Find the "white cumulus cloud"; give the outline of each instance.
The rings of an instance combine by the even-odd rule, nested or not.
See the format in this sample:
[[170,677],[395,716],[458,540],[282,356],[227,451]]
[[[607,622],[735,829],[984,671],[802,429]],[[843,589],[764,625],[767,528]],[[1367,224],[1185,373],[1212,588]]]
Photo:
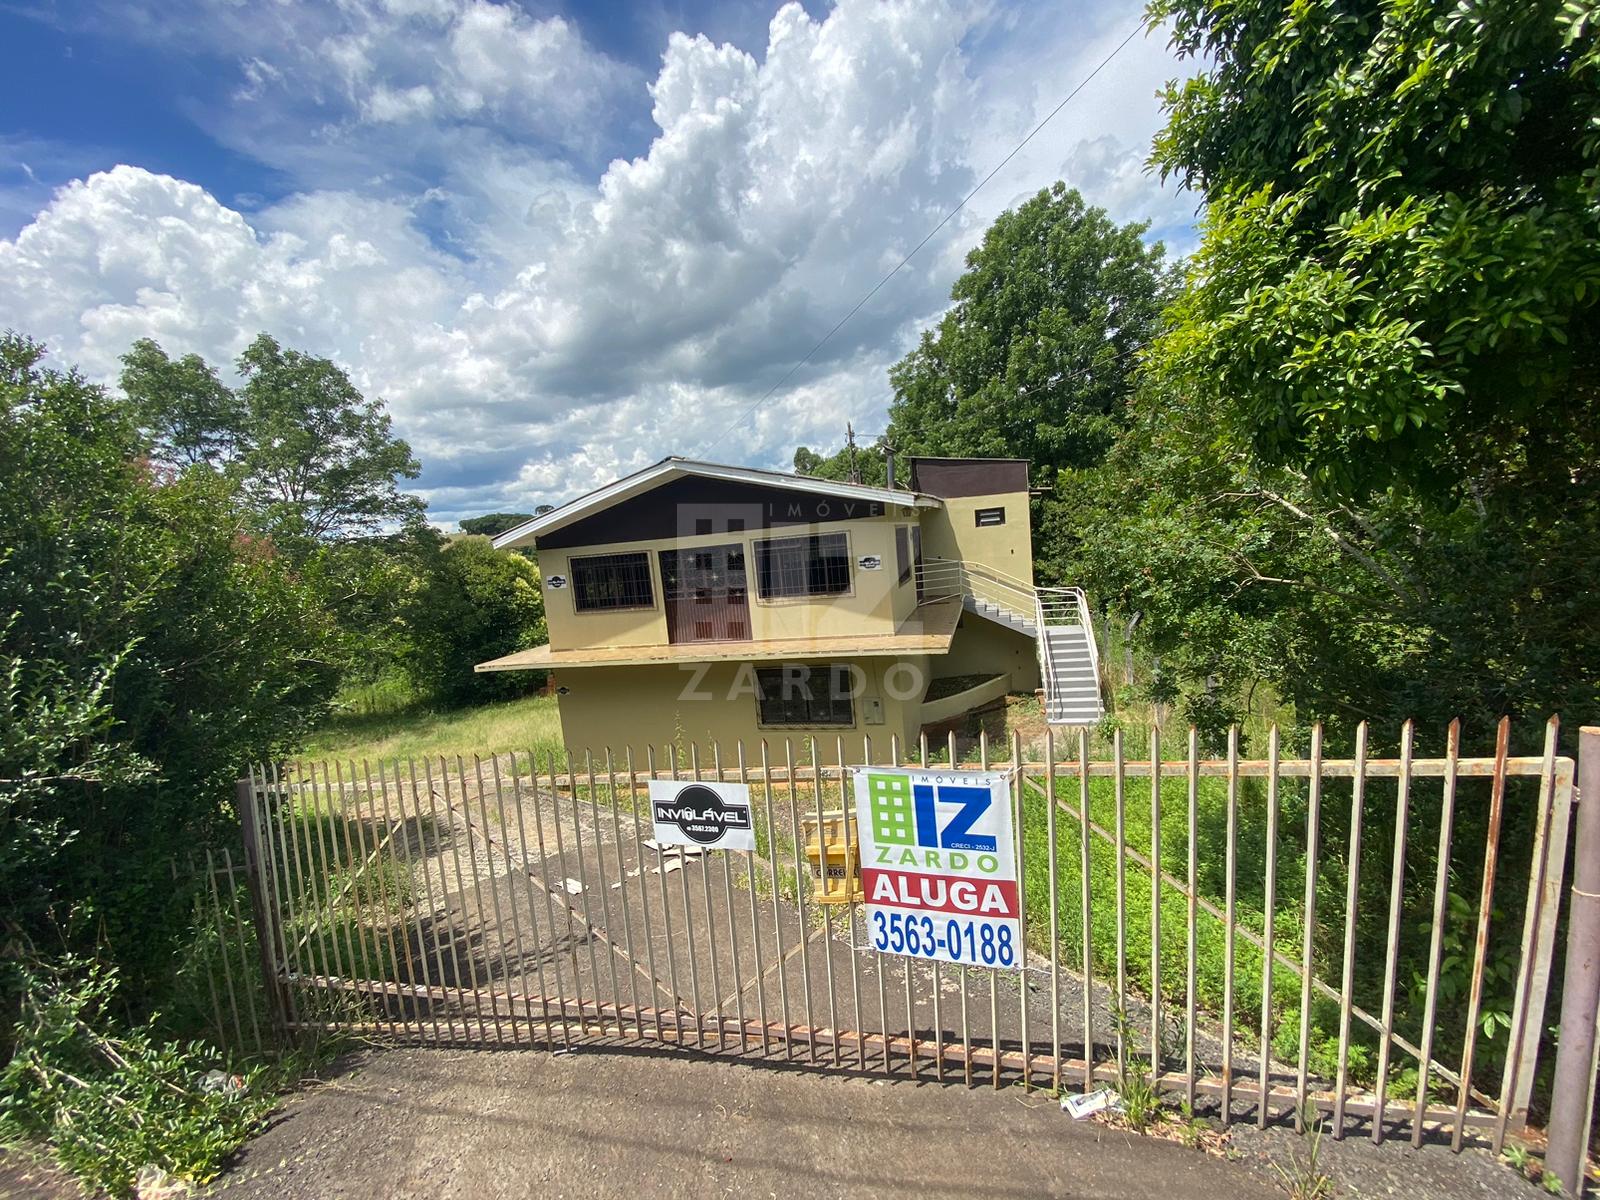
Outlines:
[[[205,34],[239,58],[239,91],[214,127],[242,150],[298,167],[304,188],[246,216],[194,184],[123,164],[64,186],[0,250],[0,324],[28,331],[95,377],[114,379],[118,357],[137,336],[226,364],[258,330],[341,362],[365,391],[383,397],[424,461],[423,487],[437,519],[555,501],[669,453],[696,453],[715,441],[717,457],[782,466],[797,443],[835,444],[847,418],[876,429],[888,396],[885,372],[941,310],[965,252],[999,208],[1064,175],[1119,218],[1183,229],[1189,201],[1159,187],[1140,166],[1159,116],[1152,93],[1175,69],[1158,38],[1142,40],[1084,94],[765,405],[743,416],[1135,22],[1138,8],[1050,25],[948,0],[844,0],[820,19],[793,3],[776,10],[760,52],[681,33],[669,37],[653,81],[593,50],[570,22],[482,0],[391,0],[350,4],[270,36],[225,14]],[[601,144],[631,95],[648,102],[651,126],[637,153],[586,169],[584,148]],[[261,115],[253,135],[238,135],[245,113]]]

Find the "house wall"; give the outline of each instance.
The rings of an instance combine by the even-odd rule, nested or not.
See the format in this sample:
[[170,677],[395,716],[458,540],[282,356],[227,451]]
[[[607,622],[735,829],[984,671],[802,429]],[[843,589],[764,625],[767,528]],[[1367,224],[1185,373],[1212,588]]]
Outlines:
[[930,659],[930,670],[934,678],[1008,672],[1010,680],[1007,690],[1014,692],[1033,692],[1042,685],[1035,640],[1021,633],[969,612],[962,612],[949,652]]
[[[791,739],[798,757],[807,736],[817,738],[826,757],[833,757],[835,738],[842,738],[847,756],[860,756],[870,736],[874,755],[888,755],[891,736],[898,736],[902,747],[916,745],[921,703],[930,669],[926,657],[829,660],[854,662],[866,676],[863,694],[854,701],[855,724],[850,727],[762,727],[759,722],[752,665],[735,663],[564,669],[558,676],[558,704],[564,741],[573,752],[612,750],[616,756],[631,747],[636,767],[643,768],[646,749],[680,741],[701,745],[704,765],[709,765],[709,744],[720,743],[725,767],[733,765],[738,743],[743,740],[747,762],[759,763],[761,741],[766,738],[774,761],[782,761],[784,739]],[[882,721],[870,721],[870,699],[881,704]]]
[[[942,509],[922,510],[923,550],[925,558],[961,559],[980,564],[1029,584],[1033,583],[1033,567],[1031,553],[1031,519],[1029,497],[1025,491],[990,495],[946,498]],[[1005,511],[1005,525],[978,527],[975,515],[979,508],[1002,507]]]
[[[669,641],[659,565],[659,551],[736,543],[745,546],[752,639],[756,641],[891,633],[915,606],[914,582],[899,584],[895,558],[895,526],[908,520],[884,516],[763,531],[682,536],[564,548],[540,548],[539,557],[551,647],[558,650],[584,647],[661,645]],[[758,595],[753,542],[764,538],[842,531],[849,541],[852,589],[845,595],[763,600]],[[654,601],[650,608],[576,612],[569,562],[573,557],[639,551],[648,553]],[[875,556],[882,564],[875,570],[858,566],[863,556]],[[566,576],[567,587],[550,588],[551,576]]]

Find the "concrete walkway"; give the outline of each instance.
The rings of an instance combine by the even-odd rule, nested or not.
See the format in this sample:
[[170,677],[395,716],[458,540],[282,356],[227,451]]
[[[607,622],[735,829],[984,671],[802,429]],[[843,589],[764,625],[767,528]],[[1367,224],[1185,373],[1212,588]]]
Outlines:
[[403,1050],[363,1054],[297,1097],[210,1193],[234,1200],[320,1200],[337,1197],[605,1197],[734,1195],[816,1197],[911,1195],[928,1197],[1073,1196],[1100,1200],[1227,1196],[1231,1200],[1280,1199],[1283,1193],[1256,1170],[1171,1143],[1071,1121],[1051,1099],[1012,1088],[999,1092],[720,1061],[681,1052],[611,1049],[551,1055],[543,1052]]

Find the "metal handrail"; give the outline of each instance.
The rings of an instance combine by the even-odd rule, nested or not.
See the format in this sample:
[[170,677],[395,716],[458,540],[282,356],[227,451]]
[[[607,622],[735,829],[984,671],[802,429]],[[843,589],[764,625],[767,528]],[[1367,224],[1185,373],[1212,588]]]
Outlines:
[[969,595],[1015,613],[1025,619],[1030,612],[1036,615],[1037,605],[1036,589],[1032,585],[989,568],[963,560],[933,559],[924,562],[918,569],[925,596]]
[[990,603],[1023,619],[1031,612],[1036,636],[1037,650],[1045,681],[1048,719],[1049,684],[1056,676],[1047,628],[1077,625],[1083,628],[1097,691],[1101,672],[1098,649],[1086,594],[1078,587],[1041,588],[988,566],[963,560],[934,558],[917,564],[917,578],[924,601],[959,596]]
[[[1078,624],[1083,628],[1094,679],[1098,692],[1100,677],[1100,664],[1097,642],[1086,595],[1080,587],[1036,589],[1039,599],[1038,614],[1041,646],[1048,648],[1048,639],[1042,632],[1047,626]],[[1052,607],[1058,610],[1069,607],[1072,611],[1073,620],[1051,620]]]

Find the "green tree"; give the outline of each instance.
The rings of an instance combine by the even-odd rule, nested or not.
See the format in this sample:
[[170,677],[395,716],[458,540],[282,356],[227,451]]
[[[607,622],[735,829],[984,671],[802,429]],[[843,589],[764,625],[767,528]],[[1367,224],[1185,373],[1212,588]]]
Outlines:
[[495,550],[486,537],[466,536],[437,546],[428,558],[421,581],[408,600],[405,613],[410,639],[404,661],[418,691],[448,704],[475,703],[523,694],[542,681],[542,676],[527,672],[475,673],[475,664],[548,641],[538,569],[521,554]]
[[1100,469],[1064,473],[1038,531],[1049,571],[1082,583],[1123,617],[1139,616],[1138,635],[1161,663],[1154,690],[1214,726],[1238,714],[1256,682],[1268,683],[1304,721],[1327,720],[1336,739],[1365,717],[1390,734],[1408,716],[1435,733],[1458,714],[1481,739],[1497,716],[1585,718],[1600,709],[1600,693],[1587,666],[1600,645],[1584,596],[1600,565],[1600,412],[1596,412],[1594,304],[1600,260],[1590,134],[1597,113],[1589,30],[1549,3],[1458,6],[1440,1],[1352,10],[1328,1],[1294,9],[1255,0],[1176,0],[1152,11],[1174,22],[1179,49],[1206,59],[1200,76],[1169,91],[1170,124],[1156,142],[1156,162],[1205,196],[1205,233],[1186,286],[1149,351],[1130,429]]
[[138,340],[122,358],[120,386],[134,406],[136,417],[161,461],[180,468],[198,464],[221,468],[232,460],[244,413],[237,397],[205,360],[195,353],[173,361],[153,339],[145,338]]
[[907,454],[1025,457],[1044,479],[1062,467],[1090,465],[1100,459],[1122,428],[1136,353],[1151,340],[1172,282],[1161,245],[1144,242],[1145,224],[1115,225],[1101,209],[1087,206],[1078,192],[1058,183],[997,219],[967,259],[967,269],[952,289],[953,308],[889,374],[894,391],[888,440]]
[[357,537],[420,519],[423,504],[418,499],[399,490],[397,480],[415,478],[421,470],[407,443],[393,434],[391,421],[380,401],[365,399],[341,368],[328,359],[286,349],[263,333],[239,357],[237,367],[244,381],[238,393],[245,409],[237,469],[246,493],[281,536],[302,540]]
[[[793,460],[794,471],[798,474],[839,481],[850,481],[854,479],[867,486],[884,486],[887,479],[886,462],[881,444],[867,446],[845,447],[830,455],[825,456],[806,447],[799,447],[795,452]],[[901,484],[905,485],[906,476],[903,470],[896,468]]]
[[1175,47],[1208,63],[1199,75],[1167,90],[1168,125],[1155,144],[1154,163],[1206,198],[1205,238],[1151,366],[1211,405],[1227,438],[1268,464],[1289,467],[1341,496],[1380,492],[1398,483],[1464,501],[1537,462],[1551,467],[1550,480],[1593,460],[1593,439],[1567,435],[1596,425],[1597,300],[1600,296],[1600,206],[1597,202],[1595,33],[1586,7],[1553,0],[1494,0],[1462,6],[1447,0],[1361,6],[1318,0],[1288,11],[1271,0],[1156,0],[1151,16],[1173,22]]
[[128,988],[123,1001],[135,1009],[159,993],[188,914],[187,899],[171,883],[168,856],[181,847],[205,844],[230,827],[233,782],[246,765],[288,752],[322,715],[335,682],[321,652],[331,622],[296,570],[257,529],[231,478],[208,470],[171,475],[151,468],[134,408],[71,373],[43,369],[39,345],[9,333],[0,338],[0,475],[29,485],[0,489],[0,751],[0,923],[13,955],[74,953],[119,966]]
[[497,536],[531,519],[534,514],[511,512],[496,512],[481,516],[461,519],[459,523],[462,532],[470,535]]

